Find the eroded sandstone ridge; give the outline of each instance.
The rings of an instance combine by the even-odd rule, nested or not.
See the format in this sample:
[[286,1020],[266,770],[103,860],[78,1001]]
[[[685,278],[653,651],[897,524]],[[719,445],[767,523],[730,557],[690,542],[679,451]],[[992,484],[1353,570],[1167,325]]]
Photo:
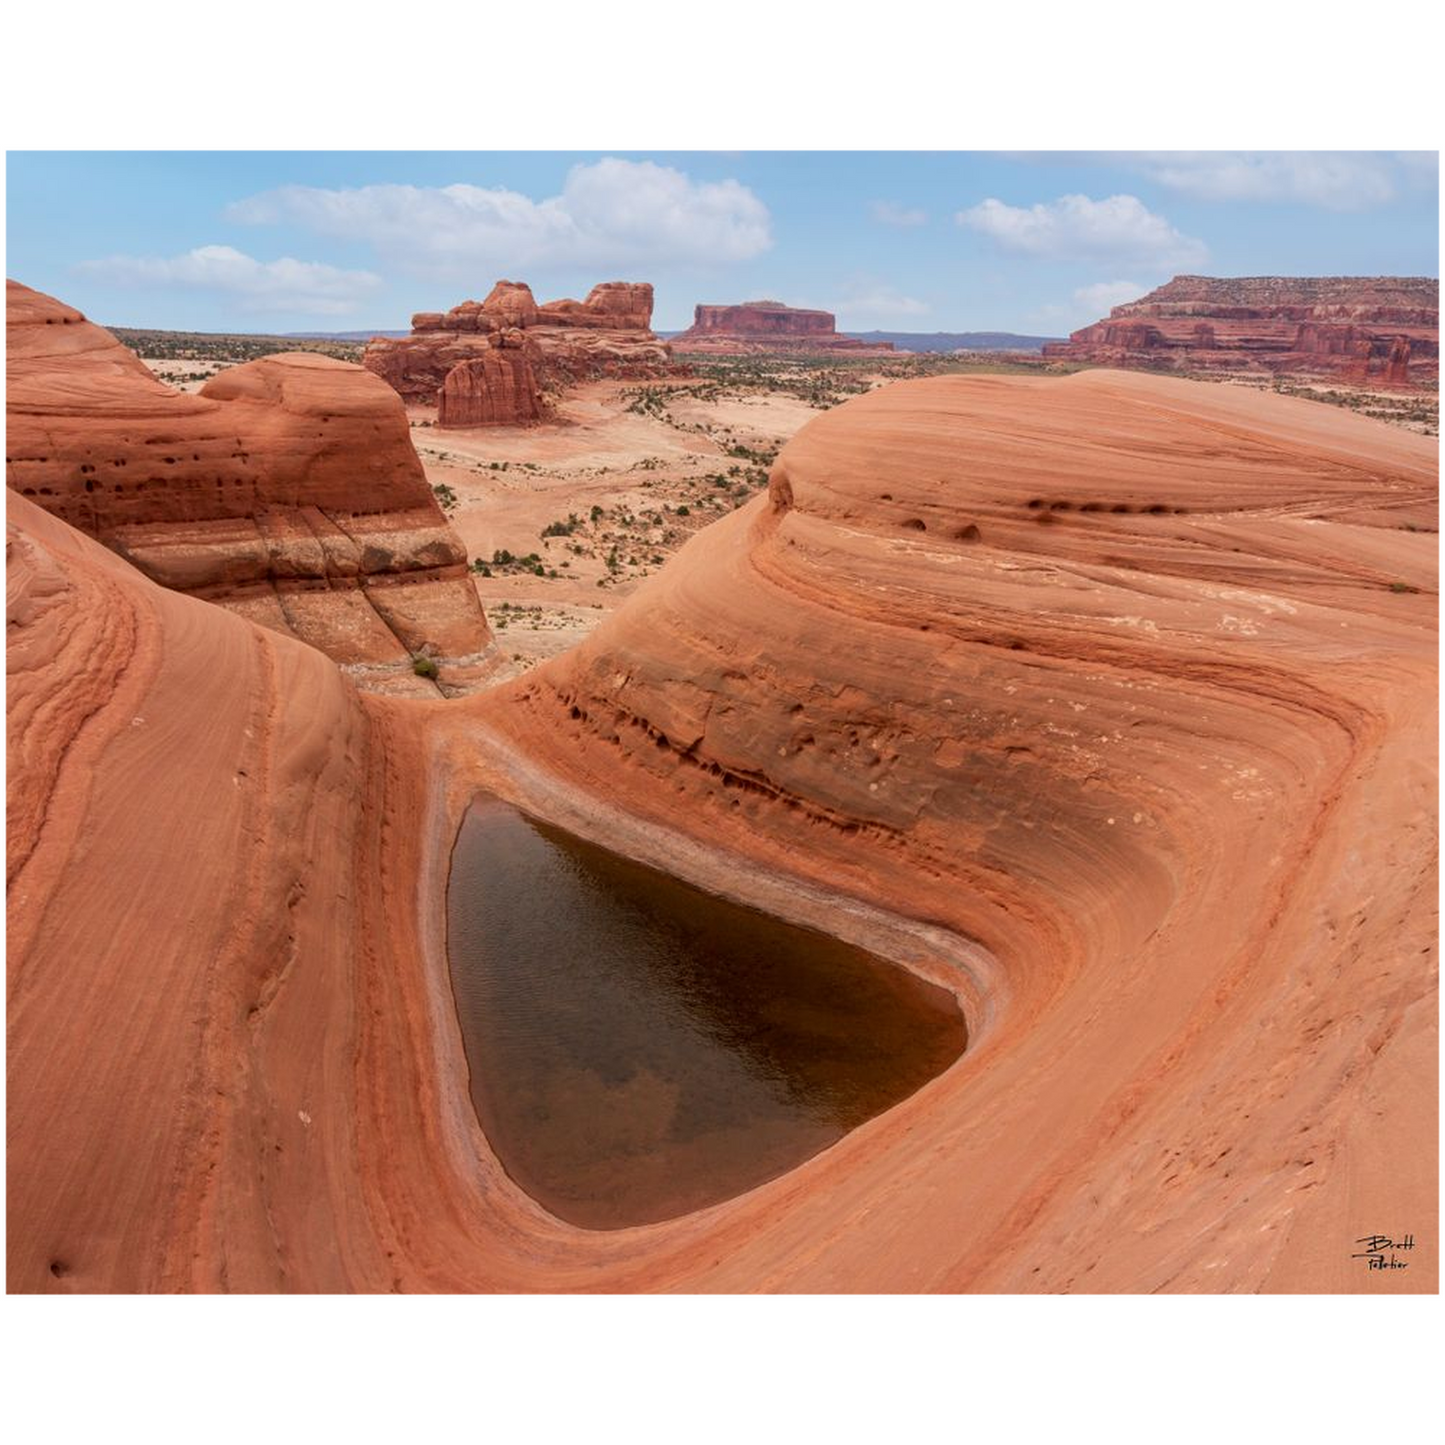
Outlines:
[[[768,493],[700,534],[584,645],[500,690],[446,705],[359,696],[318,653],[146,580],[124,562],[20,498],[10,498],[9,1282],[12,1289],[536,1290],[1427,1291],[1437,1288],[1435,972],[1437,476],[1432,442],[1331,407],[1168,378],[1094,371],[1066,378],[948,377],[876,389],[805,426],[778,457]],[[969,1010],[970,1050],[921,1091],[789,1174],[714,1208],[648,1228],[592,1233],[552,1219],[504,1176],[473,1115],[443,949],[446,858],[476,787],[698,882],[863,937],[960,988]],[[1409,1228],[1418,1243],[1403,1272],[1371,1274],[1353,1240]]]
[[650,329],[653,294],[649,283],[608,282],[594,286],[584,302],[566,299],[539,305],[526,284],[502,280],[482,302],[466,301],[446,313],[418,313],[412,317],[412,335],[402,338],[374,338],[366,348],[362,364],[389,383],[408,402],[439,405],[438,425],[449,427],[529,424],[547,415],[549,397],[571,383],[595,377],[652,378],[674,371],[670,350]]
[[1044,355],[1109,365],[1166,369],[1261,371],[1336,378],[1354,385],[1409,387],[1438,382],[1438,281],[1432,278],[1278,277],[1216,278],[1182,275],[1137,301],[1114,307],[1107,319],[1072,333],[1069,342],[1045,344]]
[[165,386],[116,338],[57,300],[10,281],[7,288],[7,484],[63,520],[97,538],[161,584],[213,601],[320,648],[369,686],[435,696],[436,688],[412,672],[413,654],[432,656],[447,690],[469,690],[494,666],[491,636],[467,572],[463,546],[439,509],[413,447],[403,409],[390,390],[357,366],[309,353],[283,354],[224,370],[193,396]]
[[733,305],[696,305],[693,326],[672,339],[674,347],[683,351],[722,354],[742,354],[773,351],[805,353],[845,352],[864,355],[891,353],[895,349],[891,342],[870,343],[837,334],[835,314],[826,311],[793,308],[769,299]]

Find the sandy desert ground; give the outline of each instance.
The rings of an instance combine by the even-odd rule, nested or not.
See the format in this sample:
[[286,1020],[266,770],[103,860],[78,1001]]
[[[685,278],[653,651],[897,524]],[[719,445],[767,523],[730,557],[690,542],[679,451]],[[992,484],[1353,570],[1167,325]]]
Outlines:
[[[765,485],[766,465],[785,441],[819,411],[787,394],[744,395],[704,404],[690,398],[690,382],[639,384],[601,381],[579,387],[560,404],[558,423],[541,428],[502,427],[466,432],[433,430],[434,409],[410,408],[414,440],[432,484],[452,489],[457,501],[447,512],[472,558],[488,565],[490,576],[476,575],[476,587],[506,653],[520,672],[581,639],[698,530],[731,511]],[[499,565],[491,560],[501,550],[520,558],[536,555],[545,576],[523,564]],[[638,407],[644,398],[658,398],[661,414]],[[545,536],[547,527],[571,525],[576,528],[561,535]],[[752,456],[730,454],[729,447],[746,449]]]

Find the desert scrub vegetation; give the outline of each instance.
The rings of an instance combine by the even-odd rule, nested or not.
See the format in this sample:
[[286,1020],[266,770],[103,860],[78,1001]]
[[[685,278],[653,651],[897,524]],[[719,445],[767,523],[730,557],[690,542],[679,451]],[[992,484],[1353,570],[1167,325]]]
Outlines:
[[364,342],[357,341],[270,335],[189,333],[133,328],[111,327],[111,332],[126,346],[140,356],[173,361],[195,361],[234,365],[289,351],[312,352],[358,363],[364,350]]
[[542,557],[535,552],[519,556],[506,549],[495,549],[489,562],[479,557],[472,560],[471,569],[478,574],[485,577],[531,574],[540,577],[557,577],[556,569],[548,569]]

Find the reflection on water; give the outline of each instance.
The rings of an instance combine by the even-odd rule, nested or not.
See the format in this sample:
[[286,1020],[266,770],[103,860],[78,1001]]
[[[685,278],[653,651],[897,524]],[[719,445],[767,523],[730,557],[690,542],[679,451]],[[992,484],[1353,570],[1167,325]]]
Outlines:
[[948,993],[839,940],[715,897],[485,799],[470,808],[455,844],[448,896],[448,953],[478,1116],[511,1178],[558,1217],[602,1230],[662,1220],[726,1199],[786,1171],[917,1089],[960,1055],[966,1039],[961,1013]]

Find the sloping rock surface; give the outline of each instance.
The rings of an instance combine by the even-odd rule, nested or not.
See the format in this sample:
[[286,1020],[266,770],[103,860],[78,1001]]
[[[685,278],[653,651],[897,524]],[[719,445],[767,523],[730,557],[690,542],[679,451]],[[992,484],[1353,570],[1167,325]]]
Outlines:
[[[1435,1291],[1437,1287],[1436,806],[1436,460],[1427,440],[1329,407],[1237,389],[1099,370],[1068,378],[943,378],[884,387],[819,417],[783,449],[766,495],[701,533],[584,645],[501,690],[448,705],[359,696],[318,653],[148,580],[23,497],[9,499],[8,1279],[13,1290]],[[444,958],[444,891],[456,823],[479,786],[647,862],[870,943],[959,990],[969,1014],[970,1048],[943,1076],[793,1172],[714,1208],[644,1229],[584,1231],[552,1218],[506,1178],[475,1122]],[[1353,1240],[1411,1228],[1409,1268],[1383,1278],[1366,1270]]]
[[390,390],[358,366],[307,352],[277,355],[219,372],[194,396],[166,387],[114,337],[62,303],[13,282],[7,288],[7,483],[12,489],[122,554],[157,582],[224,605],[320,648],[371,687],[435,696],[437,687],[412,673],[412,654],[433,656],[445,689],[464,692],[481,682],[495,666],[491,635],[466,569],[466,554],[427,484],[401,405]]

